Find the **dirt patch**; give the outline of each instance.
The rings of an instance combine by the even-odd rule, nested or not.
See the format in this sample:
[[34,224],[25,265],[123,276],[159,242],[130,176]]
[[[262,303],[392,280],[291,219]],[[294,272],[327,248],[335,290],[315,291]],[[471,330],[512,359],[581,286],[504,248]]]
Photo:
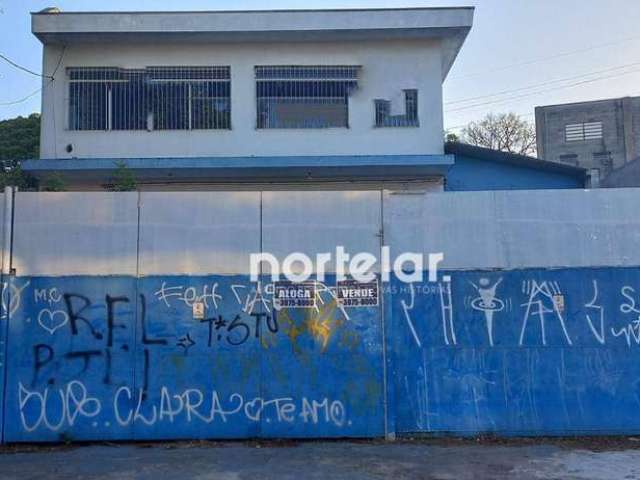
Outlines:
[[[587,450],[596,452],[605,451],[640,450],[640,437],[628,436],[524,437],[506,437],[488,436],[466,437],[433,437],[418,436],[414,437],[402,437],[391,443],[398,445],[423,445],[444,447],[471,446],[493,446],[518,447],[548,445],[568,450]],[[217,441],[211,440],[139,442],[89,442],[42,444],[13,444],[0,446],[0,454],[10,454],[40,452],[57,452],[98,445],[117,448],[125,446],[133,446],[137,448],[177,449],[204,448],[222,448],[238,446],[245,446],[251,448],[293,448],[304,444],[323,443],[346,443],[360,445],[382,445],[388,443],[383,439],[315,439],[311,440],[273,439],[241,440]]]
[[640,449],[640,437],[630,436],[583,436],[561,437],[502,437],[486,435],[473,437],[407,437],[399,439],[395,443],[420,444],[438,446],[462,446],[467,445],[521,447],[525,446],[548,445],[570,450],[581,449],[595,451],[612,451],[636,449]]

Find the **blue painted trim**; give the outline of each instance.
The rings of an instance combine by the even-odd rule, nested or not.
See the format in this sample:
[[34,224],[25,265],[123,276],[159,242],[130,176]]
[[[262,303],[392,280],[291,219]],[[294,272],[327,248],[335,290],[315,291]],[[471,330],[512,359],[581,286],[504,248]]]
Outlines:
[[55,170],[59,171],[84,170],[113,170],[120,161],[131,169],[187,169],[191,168],[206,169],[270,169],[294,167],[316,168],[323,167],[366,167],[370,166],[379,167],[448,167],[454,164],[454,155],[383,155],[379,156],[319,156],[271,157],[194,157],[152,158],[130,158],[126,159],[108,158],[87,158],[27,160],[22,165],[23,170],[28,171]]
[[57,172],[70,179],[105,181],[109,179],[118,163],[122,163],[132,170],[141,181],[170,181],[190,179],[197,181],[216,179],[220,180],[245,179],[255,180],[274,179],[280,180],[291,179],[327,179],[345,178],[350,180],[367,179],[387,179],[395,177],[410,178],[433,175],[444,175],[454,163],[454,155],[383,155],[379,156],[307,156],[227,157],[141,158],[118,159],[112,158],[92,158],[27,160],[22,163],[23,170],[38,176]]
[[45,169],[66,170],[106,169],[113,170],[118,162],[122,162],[130,168],[138,169],[157,168],[210,168],[214,169],[235,168],[254,168],[258,169],[271,168],[304,167],[390,166],[450,166],[454,164],[454,155],[360,155],[358,156],[279,156],[249,157],[182,157],[152,158],[129,158],[125,159],[111,158],[84,158],[28,160],[22,163],[23,169],[32,171]]

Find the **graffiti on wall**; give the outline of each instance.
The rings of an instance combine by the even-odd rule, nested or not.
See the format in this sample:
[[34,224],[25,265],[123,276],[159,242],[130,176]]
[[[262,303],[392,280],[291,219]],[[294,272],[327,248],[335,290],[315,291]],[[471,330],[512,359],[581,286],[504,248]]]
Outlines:
[[[61,278],[36,277],[28,279],[13,279],[5,288],[7,305],[15,306],[10,311],[10,337],[21,338],[21,345],[9,344],[15,364],[9,367],[9,416],[6,437],[21,440],[30,438],[47,439],[62,433],[73,438],[127,438],[131,435],[152,438],[208,436],[255,436],[266,430],[280,428],[312,434],[358,435],[359,428],[371,429],[361,420],[358,426],[350,416],[354,403],[357,414],[365,403],[377,411],[381,389],[349,395],[346,385],[338,389],[340,382],[353,382],[347,372],[335,378],[333,386],[324,382],[325,375],[346,370],[340,358],[348,351],[359,365],[371,365],[359,373],[362,382],[381,384],[379,363],[370,348],[382,342],[375,309],[354,309],[338,304],[335,288],[319,283],[313,308],[295,309],[275,308],[273,284],[250,283],[242,277],[170,277],[142,279],[77,277]],[[196,318],[194,306],[202,304],[203,318]],[[362,395],[377,396],[363,403]]]
[[[511,288],[509,292],[499,292],[504,280],[504,275],[492,278],[485,273],[477,273],[477,279],[468,280],[468,287],[463,283],[459,289],[450,282],[433,284],[410,284],[397,288],[400,293],[397,300],[402,317],[417,348],[424,346],[416,326],[419,321],[423,323],[436,312],[440,324],[441,340],[445,345],[457,345],[460,332],[469,330],[468,322],[477,322],[479,313],[485,324],[486,342],[494,347],[494,330],[512,333],[515,321],[519,326],[516,341],[518,346],[547,346],[549,329],[561,332],[561,341],[568,346],[572,346],[576,332],[571,333],[567,322],[572,321],[572,328],[584,330],[591,339],[602,346],[620,339],[629,347],[640,344],[640,286],[621,284],[608,287],[608,308],[602,302],[602,289],[597,279],[581,280],[579,298],[574,293],[568,294],[559,281],[533,279],[520,281],[517,289]],[[422,303],[424,308],[417,306],[416,298],[421,295],[432,296]],[[566,303],[572,301],[571,311]],[[577,317],[582,317],[584,322],[577,321]]]
[[[400,334],[390,339],[399,376],[392,381],[407,401],[397,403],[399,431],[457,431],[464,433],[495,431],[520,433],[540,431],[566,433],[599,430],[626,432],[640,427],[640,421],[631,414],[640,404],[640,273],[634,269],[589,269],[453,272],[449,282],[404,285],[396,282],[394,286],[392,326]],[[605,420],[600,412],[605,406],[610,413]],[[610,411],[617,404],[621,410]]]

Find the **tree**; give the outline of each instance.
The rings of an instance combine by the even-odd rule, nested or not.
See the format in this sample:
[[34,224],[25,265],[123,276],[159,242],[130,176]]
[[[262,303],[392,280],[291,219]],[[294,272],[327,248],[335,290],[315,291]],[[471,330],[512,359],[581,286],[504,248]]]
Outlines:
[[535,155],[536,151],[536,141],[535,128],[531,123],[521,119],[519,116],[513,113],[506,114],[489,114],[483,119],[478,122],[471,122],[462,132],[464,142],[474,145],[516,154],[527,155]]
[[40,115],[35,113],[26,118],[20,116],[16,118],[0,121],[0,160],[17,160],[34,159],[39,157],[40,117]]
[[447,131],[446,133],[445,131],[445,142],[459,142],[460,140],[459,136],[456,134],[452,132]]
[[0,187],[15,186],[22,190],[31,190],[37,188],[37,183],[34,178],[22,171],[20,167],[20,161],[27,159],[34,159],[39,157],[40,114],[33,114],[28,117],[19,117],[12,119],[0,121],[0,159],[2,166],[0,173]]
[[135,191],[137,189],[137,185],[135,177],[124,162],[116,162],[116,170],[114,176],[113,183],[108,190],[116,192]]

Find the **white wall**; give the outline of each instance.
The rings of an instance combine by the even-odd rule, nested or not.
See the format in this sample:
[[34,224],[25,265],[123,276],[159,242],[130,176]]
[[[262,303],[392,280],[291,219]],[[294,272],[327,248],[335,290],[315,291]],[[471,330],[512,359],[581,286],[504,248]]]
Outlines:
[[[41,158],[105,158],[194,156],[350,155],[442,154],[442,52],[438,40],[361,41],[333,43],[206,44],[202,43],[142,44],[83,44],[67,46],[54,82],[44,79],[42,106]],[[184,131],[145,131],[79,132],[67,130],[68,94],[66,67],[91,66],[109,66],[127,68],[166,65],[184,66],[207,65],[231,66],[232,84],[232,130]],[[360,87],[350,98],[350,129],[256,130],[256,119],[254,65],[326,65],[362,65]],[[374,99],[399,97],[404,89],[419,89],[420,128],[374,128]],[[62,47],[46,45],[44,49],[44,70],[48,75],[54,71],[61,55]],[[65,151],[68,144],[73,144],[73,153]]]
[[445,253],[441,268],[462,270],[485,269],[502,269],[635,266],[640,265],[640,219],[636,213],[640,195],[640,190],[626,189],[506,191],[478,192],[450,192],[438,194],[412,195],[386,193],[384,206],[385,222],[385,240],[391,247],[391,257],[395,258],[403,252],[421,252],[425,257],[430,253]]

